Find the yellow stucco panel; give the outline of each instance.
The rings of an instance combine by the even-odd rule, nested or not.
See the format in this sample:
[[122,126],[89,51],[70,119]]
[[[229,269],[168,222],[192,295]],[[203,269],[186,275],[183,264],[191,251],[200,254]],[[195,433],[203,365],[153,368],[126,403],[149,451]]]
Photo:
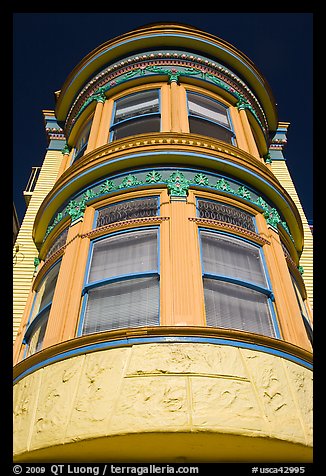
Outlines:
[[[83,460],[93,461],[96,456],[112,460],[119,456],[121,462],[121,449],[116,455],[117,443],[116,438],[125,438],[123,461],[132,461],[136,450],[138,461],[166,461],[167,454],[171,461],[178,461],[181,444],[183,455],[187,461],[201,461],[197,451],[192,452],[193,445],[200,447],[210,434],[205,452],[205,461],[223,461],[231,455],[231,444],[240,444],[239,453],[233,455],[235,461],[284,461],[288,453],[297,461],[311,461],[311,409],[312,405],[311,372],[304,367],[276,356],[248,349],[205,343],[150,343],[99,351],[78,356],[46,366],[23,378],[15,385],[14,428],[15,461],[74,461],[78,445],[84,447]],[[164,440],[164,450],[159,448],[152,454],[147,454],[148,446]],[[163,435],[179,435],[180,445],[176,446],[173,438],[164,439]],[[225,453],[217,445],[223,440]],[[98,448],[105,449],[101,457]],[[188,447],[181,442],[189,440]]]

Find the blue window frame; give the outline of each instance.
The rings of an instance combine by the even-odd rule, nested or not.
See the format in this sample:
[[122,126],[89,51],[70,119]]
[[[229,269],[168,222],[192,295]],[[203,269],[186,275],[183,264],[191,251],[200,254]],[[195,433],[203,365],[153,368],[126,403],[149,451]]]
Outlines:
[[200,228],[200,241],[206,317],[207,326],[230,328],[256,333],[279,338],[280,336],[272,303],[274,299],[261,248],[248,240],[224,233]]
[[212,137],[231,144],[236,145],[235,139],[235,135],[232,129],[231,119],[230,118],[228,108],[216,100],[208,96],[190,91],[187,91],[188,112],[189,126],[190,132]]
[[111,123],[109,140],[112,141],[133,135],[160,131],[160,96],[158,88],[151,90],[145,90],[130,94],[115,101],[114,106],[112,123]]
[[61,260],[59,260],[50,268],[37,287],[26,331],[24,338],[23,343],[27,345],[25,353],[25,357],[26,357],[42,349],[44,337],[51,308],[59,271],[61,264]]
[[78,335],[86,334],[121,328],[159,325],[159,243],[157,227],[146,227],[111,234],[93,241],[91,245],[90,253],[83,292],[83,302]]

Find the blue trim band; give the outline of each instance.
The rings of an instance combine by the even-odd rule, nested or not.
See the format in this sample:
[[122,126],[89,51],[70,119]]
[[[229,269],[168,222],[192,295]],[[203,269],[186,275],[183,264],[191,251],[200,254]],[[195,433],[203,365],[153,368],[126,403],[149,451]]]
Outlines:
[[286,359],[303,366],[309,370],[313,370],[313,365],[306,361],[289,353],[258,344],[254,344],[230,339],[209,337],[171,336],[158,336],[156,337],[140,337],[124,338],[117,340],[86,345],[82,347],[61,353],[36,364],[20,374],[19,376],[14,379],[14,384],[31,373],[43,367],[65,359],[70,358],[87,353],[114,348],[139,344],[154,343],[206,343],[218,345],[227,345],[256,351],[260,351]]

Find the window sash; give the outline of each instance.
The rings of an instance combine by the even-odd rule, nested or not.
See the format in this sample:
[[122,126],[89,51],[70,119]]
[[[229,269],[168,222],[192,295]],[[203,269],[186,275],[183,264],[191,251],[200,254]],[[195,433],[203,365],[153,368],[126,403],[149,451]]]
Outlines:
[[198,94],[192,94],[188,92],[188,104],[189,114],[192,115],[210,120],[210,121],[220,123],[230,129],[230,125],[227,113],[227,109],[216,101],[212,99],[197,95]]
[[33,322],[33,326],[29,330],[28,334],[26,333],[24,340],[27,345],[26,357],[27,357],[37,352],[42,349],[45,334],[49,316],[50,312],[51,305],[49,305],[47,309],[43,311],[41,315]]
[[111,128],[111,141],[122,139],[133,135],[151,133],[160,131],[160,118],[158,114],[147,114],[147,115],[135,117],[120,123],[115,124]]
[[229,122],[227,107],[223,105],[216,100],[202,94],[195,93],[188,91],[187,93],[188,105],[188,109],[189,115],[191,115],[209,120],[213,122],[218,123],[230,129],[230,120]]
[[91,125],[91,121],[89,121],[85,126],[82,131],[76,143],[73,158],[74,161],[78,159],[83,156],[87,146],[90,134]]
[[131,105],[124,108],[117,103],[117,105],[114,119],[114,123],[117,123],[139,115],[154,113],[159,111],[159,101],[158,96],[157,98],[138,104]]

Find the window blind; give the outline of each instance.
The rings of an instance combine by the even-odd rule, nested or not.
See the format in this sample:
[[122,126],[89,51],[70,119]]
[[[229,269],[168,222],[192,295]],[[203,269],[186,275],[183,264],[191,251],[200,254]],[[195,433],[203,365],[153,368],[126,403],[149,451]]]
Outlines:
[[149,91],[146,91],[135,93],[120,99],[116,101],[116,109],[114,121],[115,123],[133,117],[145,114],[153,113],[159,111],[159,99],[157,90],[153,90]]
[[255,246],[238,239],[233,238],[229,236],[224,236],[209,232],[201,231],[204,273],[208,273],[227,276],[258,284],[262,286],[266,286],[266,280],[260,257],[259,249]]
[[145,326],[154,326],[159,324],[159,281],[157,275],[156,277],[131,279],[126,281],[121,281],[108,284],[89,290],[83,330],[83,334],[94,333],[112,329]]
[[188,103],[189,113],[197,116],[205,118],[229,127],[229,123],[226,108],[221,105],[216,101],[207,97],[202,96],[194,94],[188,92]]
[[88,282],[92,282],[121,275],[157,270],[157,230],[140,230],[112,236],[99,241],[94,244],[93,254],[90,273]]
[[204,290],[207,326],[210,326],[237,329],[260,334],[275,337],[275,334],[271,320],[268,305],[268,300],[267,296],[263,294],[245,287],[212,279],[204,278]]

